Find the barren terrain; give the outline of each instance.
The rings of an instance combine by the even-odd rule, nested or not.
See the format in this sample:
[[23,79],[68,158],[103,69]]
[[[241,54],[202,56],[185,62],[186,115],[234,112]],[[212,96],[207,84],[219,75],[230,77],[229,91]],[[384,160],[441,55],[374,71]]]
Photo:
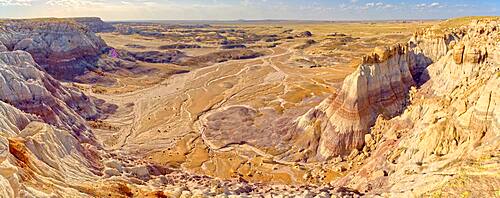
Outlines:
[[463,17],[439,21],[381,21],[359,22],[271,21],[246,21],[209,23],[156,21],[107,23],[98,18],[0,19],[0,197],[345,197],[494,197],[499,195],[500,107],[500,17]]
[[[171,76],[155,83],[144,83],[144,78],[122,80],[118,77],[120,83],[107,90],[118,90],[119,94],[101,93],[88,93],[91,95],[119,106],[116,113],[101,122],[107,127],[95,128],[96,134],[106,147],[144,157],[148,162],[180,168],[191,172],[229,179],[241,177],[248,181],[281,184],[301,184],[308,183],[327,184],[343,173],[321,163],[298,163],[278,158],[281,152],[272,146],[261,146],[266,142],[271,145],[276,141],[272,130],[253,130],[230,125],[228,130],[249,130],[242,140],[231,140],[230,134],[223,142],[214,142],[203,135],[203,127],[210,116],[224,109],[244,106],[255,110],[257,114],[257,125],[269,125],[268,120],[279,119],[293,119],[303,114],[333,92],[337,91],[343,79],[355,69],[359,57],[372,50],[374,46],[389,45],[404,41],[419,28],[429,26],[436,22],[382,22],[378,23],[339,23],[255,24],[226,24],[222,26],[195,28],[173,28],[161,31],[165,36],[144,36],[137,34],[101,33],[102,38],[112,47],[132,51],[143,51],[160,50],[159,47],[178,43],[201,46],[201,48],[177,49],[191,56],[201,56],[225,50],[220,48],[220,40],[233,39],[250,49],[261,52],[266,55],[246,60],[235,60],[199,67],[190,65],[184,67],[173,64],[155,64],[154,67],[163,70],[177,68],[184,69],[191,72]],[[250,35],[265,38],[254,42],[234,38],[233,32],[245,32],[237,34],[244,38]],[[309,180],[310,171],[327,173],[322,180]],[[135,28],[148,30],[153,26],[158,28],[161,24],[154,24],[149,26],[131,26]],[[264,40],[268,37],[273,38],[274,47],[261,47],[269,43]],[[144,86],[133,91],[128,91],[132,83]],[[220,38],[208,37],[219,32],[230,32],[221,34]],[[312,32],[311,36],[297,36],[306,31]],[[162,73],[147,75],[148,80]],[[182,34],[173,39],[169,34]],[[194,35],[185,32],[201,32]],[[208,39],[195,41],[199,37]],[[245,141],[257,141],[261,143],[257,145],[253,142]],[[313,39],[312,44],[305,44]]]

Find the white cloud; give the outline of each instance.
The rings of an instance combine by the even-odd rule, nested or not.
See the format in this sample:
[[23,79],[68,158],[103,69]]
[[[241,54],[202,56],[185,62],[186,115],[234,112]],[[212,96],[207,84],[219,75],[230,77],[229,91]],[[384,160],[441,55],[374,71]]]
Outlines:
[[391,4],[387,4],[382,7],[384,8],[388,8],[386,9],[390,8],[394,8],[395,6]]
[[432,3],[428,6],[431,7],[436,7],[440,6],[440,3],[435,2],[433,3]]
[[104,3],[104,2],[97,0],[49,0],[45,3],[52,6],[72,7],[90,6],[103,5]]
[[119,2],[125,5],[133,5],[133,3],[132,2],[124,1]]
[[397,6],[390,4],[385,4],[382,2],[368,2],[370,3],[366,3],[364,7],[361,7],[361,9],[366,9],[375,8],[379,9],[381,8],[385,9],[394,8]]
[[418,4],[415,6],[419,9],[432,8],[442,8],[445,6],[443,5],[442,5],[438,2],[434,2],[429,4],[424,3]]
[[416,7],[418,8],[422,8],[427,7],[427,4],[425,3],[421,3],[423,4],[417,4]]
[[31,6],[32,0],[0,0],[0,6]]

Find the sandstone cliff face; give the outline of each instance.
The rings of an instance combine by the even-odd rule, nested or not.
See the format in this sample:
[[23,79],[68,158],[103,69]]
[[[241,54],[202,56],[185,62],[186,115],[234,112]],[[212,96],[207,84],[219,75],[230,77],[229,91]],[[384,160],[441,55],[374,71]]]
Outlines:
[[98,117],[98,112],[92,100],[79,91],[65,87],[49,75],[41,70],[29,53],[22,51],[15,51],[13,52],[0,52],[0,100],[10,104],[24,111],[38,116],[46,122],[62,128],[74,131],[76,136],[85,139],[92,138],[92,134],[88,134],[88,127],[84,124],[85,120]]
[[21,50],[29,52],[35,60],[40,65],[55,77],[62,78],[76,74],[82,74],[90,64],[85,63],[87,59],[95,58],[101,54],[106,45],[103,40],[85,27],[71,20],[63,19],[50,19],[44,20],[32,19],[30,20],[8,20],[0,21],[0,42],[10,50]]
[[364,136],[375,122],[376,118],[380,115],[387,117],[392,117],[400,113],[407,104],[407,94],[411,86],[415,86],[416,74],[422,73],[430,59],[415,51],[411,44],[406,45],[398,45],[387,48],[376,48],[372,54],[362,58],[362,63],[355,72],[346,78],[339,92],[334,94],[326,99],[318,106],[297,120],[298,129],[308,133],[315,131],[314,133],[320,134],[320,141],[317,150],[317,158],[324,160],[339,155],[346,156],[354,149],[360,149],[364,143]]
[[[338,185],[346,185],[370,193],[404,197],[425,195],[448,196],[453,197],[467,195],[475,197],[493,197],[500,184],[498,177],[499,157],[500,117],[498,109],[500,108],[500,80],[499,75],[500,69],[499,20],[484,20],[459,28],[447,29],[441,28],[459,37],[448,45],[448,51],[427,68],[430,79],[418,89],[411,91],[411,103],[403,114],[392,119],[379,119],[365,139],[366,145],[362,151],[369,151],[358,155],[357,159],[367,158],[359,170],[355,171],[336,183]],[[376,174],[382,170],[385,174]]]
[[22,51],[6,51],[0,53],[0,196],[5,197],[84,197],[122,196],[130,190],[124,183],[132,183],[128,181],[115,182],[116,187],[107,182],[103,184],[103,179],[124,174],[128,174],[131,180],[139,178],[149,180],[151,174],[166,174],[166,170],[143,166],[138,167],[134,164],[130,165],[117,161],[107,162],[111,158],[109,153],[105,153],[85,122],[85,118],[89,119],[97,116],[98,112],[93,101],[81,92],[64,86],[41,69],[28,52]]
[[[324,160],[338,155],[345,156],[349,154],[355,149],[360,150],[364,144],[364,136],[370,131],[370,127],[374,125],[378,115],[389,119],[400,114],[406,106],[410,87],[420,85],[435,77],[436,73],[429,73],[426,67],[434,62],[440,61],[453,50],[453,58],[457,64],[464,63],[482,63],[487,55],[487,50],[481,47],[464,47],[473,44],[466,40],[480,35],[470,33],[466,27],[452,31],[442,31],[436,26],[426,31],[418,32],[405,44],[388,47],[376,47],[372,54],[362,57],[362,63],[355,72],[345,79],[341,89],[296,121],[298,133],[311,134],[318,134],[320,141],[316,151],[316,159]],[[453,85],[446,85],[438,89],[449,90]],[[493,30],[477,30],[483,33]],[[463,72],[460,70],[453,70],[454,73]],[[448,83],[455,84],[456,80]]]
[[[0,193],[2,197],[37,197],[62,196],[62,191],[67,196],[81,196],[81,192],[72,186],[78,183],[95,181],[98,171],[102,166],[99,161],[100,157],[96,149],[99,145],[84,120],[96,118],[99,114],[93,101],[81,92],[64,86],[48,74],[35,61],[31,54],[38,58],[38,61],[54,66],[67,61],[65,56],[75,60],[87,55],[94,55],[98,52],[92,36],[88,37],[69,23],[48,22],[44,21],[17,20],[15,21],[0,21]],[[68,42],[76,41],[72,46]],[[74,53],[83,53],[78,55]]]

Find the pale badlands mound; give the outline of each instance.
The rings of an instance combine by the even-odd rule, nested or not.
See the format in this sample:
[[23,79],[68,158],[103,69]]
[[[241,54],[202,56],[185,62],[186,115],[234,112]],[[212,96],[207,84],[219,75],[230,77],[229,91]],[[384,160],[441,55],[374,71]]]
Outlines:
[[[277,195],[311,197],[348,196],[385,196],[402,197],[425,196],[460,196],[493,197],[499,194],[500,100],[500,18],[480,18],[473,20],[466,18],[447,21],[415,34],[407,43],[375,48],[373,52],[361,58],[361,63],[330,96],[322,101],[297,101],[293,104],[281,102],[288,98],[283,96],[276,106],[270,107],[249,95],[279,94],[294,82],[313,92],[332,90],[306,84],[301,77],[308,76],[307,72],[291,69],[284,64],[290,57],[290,45],[285,44],[274,49],[271,55],[217,64],[174,76],[156,85],[134,92],[116,95],[86,93],[61,83],[49,74],[58,77],[59,71],[69,72],[83,62],[91,64],[102,55],[106,44],[90,30],[96,26],[81,25],[96,19],[4,21],[0,24],[0,193],[5,197],[207,197],[235,195],[263,197]],[[98,97],[119,106],[113,112]],[[113,66],[122,61],[105,59]],[[222,77],[206,80],[219,72]],[[311,33],[303,32],[299,37],[309,37]]]

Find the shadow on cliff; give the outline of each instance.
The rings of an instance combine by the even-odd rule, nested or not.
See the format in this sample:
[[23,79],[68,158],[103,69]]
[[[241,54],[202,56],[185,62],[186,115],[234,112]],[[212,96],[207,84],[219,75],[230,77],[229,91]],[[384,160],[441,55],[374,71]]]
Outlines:
[[[415,64],[411,72],[414,81],[418,88],[427,82],[430,78],[427,68],[429,65],[433,64],[433,60],[428,56],[422,53],[417,54],[412,51],[411,50],[411,54],[414,59],[415,63]],[[410,48],[414,48],[418,46],[414,43],[410,41],[409,46]]]

